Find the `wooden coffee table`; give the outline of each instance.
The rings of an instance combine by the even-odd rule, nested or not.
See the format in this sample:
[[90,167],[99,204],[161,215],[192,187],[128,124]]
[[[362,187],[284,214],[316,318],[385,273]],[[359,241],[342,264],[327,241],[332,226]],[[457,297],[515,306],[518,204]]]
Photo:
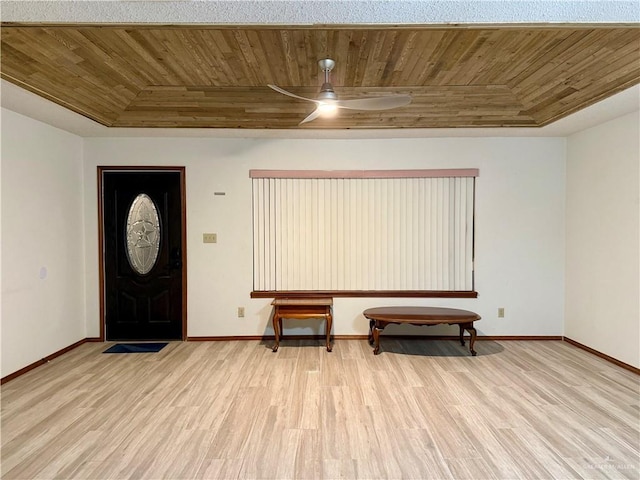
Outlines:
[[408,324],[421,326],[426,325],[455,324],[459,325],[459,338],[462,346],[465,345],[463,334],[466,329],[470,334],[470,351],[473,357],[478,353],[473,349],[477,334],[476,330],[473,326],[473,322],[482,319],[479,315],[473,312],[459,309],[435,307],[423,307],[397,306],[395,307],[385,307],[371,308],[364,311],[363,315],[370,320],[369,343],[374,346],[374,356],[380,353],[380,332],[389,324]]

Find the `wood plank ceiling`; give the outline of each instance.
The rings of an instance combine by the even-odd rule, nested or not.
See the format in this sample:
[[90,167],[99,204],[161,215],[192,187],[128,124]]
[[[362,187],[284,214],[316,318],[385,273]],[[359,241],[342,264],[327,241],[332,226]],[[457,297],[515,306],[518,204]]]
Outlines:
[[[340,128],[534,127],[545,125],[640,82],[640,29],[636,26],[540,26],[460,27],[452,26],[404,27],[310,27],[102,25],[1,25],[1,77],[109,127],[308,128]],[[365,111],[341,110],[338,118],[317,120],[298,127],[298,123],[313,110],[315,105],[274,92],[266,86],[272,83],[305,97],[315,97],[323,80],[316,61],[327,56],[337,61],[331,80],[341,100],[398,93],[412,94],[412,104],[388,111]]]

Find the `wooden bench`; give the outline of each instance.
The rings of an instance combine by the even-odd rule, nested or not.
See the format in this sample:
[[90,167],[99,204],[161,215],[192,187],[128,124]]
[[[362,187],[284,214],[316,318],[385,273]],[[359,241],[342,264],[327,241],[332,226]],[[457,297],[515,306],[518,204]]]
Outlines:
[[326,348],[329,353],[333,350],[330,341],[330,336],[332,325],[332,298],[276,298],[270,303],[274,306],[273,319],[273,326],[275,337],[275,343],[272,349],[273,353],[277,351],[279,347],[279,341],[282,334],[282,318],[297,319],[322,318],[326,320]]
[[369,343],[374,346],[374,356],[380,352],[380,332],[389,324],[408,324],[420,326],[424,325],[455,324],[459,325],[459,338],[462,346],[465,345],[463,334],[466,329],[470,334],[470,351],[473,357],[478,353],[473,349],[477,334],[476,330],[473,326],[473,322],[482,318],[474,312],[450,308],[398,306],[395,307],[382,307],[366,309],[363,314],[370,322]]

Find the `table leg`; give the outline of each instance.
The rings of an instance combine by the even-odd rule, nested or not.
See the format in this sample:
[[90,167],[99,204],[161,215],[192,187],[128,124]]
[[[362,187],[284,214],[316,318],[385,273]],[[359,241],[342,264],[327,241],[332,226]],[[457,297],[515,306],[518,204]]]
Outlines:
[[332,346],[330,340],[331,331],[332,325],[332,315],[331,310],[329,310],[326,316],[326,348],[328,352],[332,352]]
[[463,324],[459,324],[459,339],[462,346],[465,346],[464,335],[464,328]]
[[374,343],[373,331],[375,322],[374,320],[370,320],[369,323],[370,328],[368,337],[368,341],[370,345],[373,345]]
[[378,355],[380,351],[380,344],[379,346],[380,338],[380,332],[385,328],[386,324],[387,323],[378,322],[376,321],[373,327],[373,329],[374,351],[373,350],[374,355]]
[[470,323],[464,324],[464,329],[465,329],[469,332],[471,336],[470,341],[470,351],[472,355],[472,356],[476,356],[477,354],[473,347],[477,336],[477,332],[475,328],[473,326],[473,322],[468,322]]
[[279,347],[279,338],[280,334],[279,330],[281,329],[282,320],[279,316],[279,314],[276,306],[276,310],[274,311],[273,320],[273,325],[275,340],[274,347],[273,345],[272,350],[273,352],[277,352],[277,351]]

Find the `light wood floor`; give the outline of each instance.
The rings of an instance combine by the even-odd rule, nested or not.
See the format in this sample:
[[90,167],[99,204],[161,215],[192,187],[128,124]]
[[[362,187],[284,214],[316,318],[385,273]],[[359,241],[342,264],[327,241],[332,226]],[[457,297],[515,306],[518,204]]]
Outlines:
[[256,341],[172,343],[156,354],[101,354],[108,344],[86,344],[2,386],[2,478],[11,479],[295,479],[508,479],[639,478],[640,377],[565,343],[554,341],[476,342],[477,358],[453,341],[396,340],[382,338],[382,353],[376,357],[365,340],[337,340],[332,353],[327,353],[318,341],[283,340],[278,353],[272,353],[269,345]]

